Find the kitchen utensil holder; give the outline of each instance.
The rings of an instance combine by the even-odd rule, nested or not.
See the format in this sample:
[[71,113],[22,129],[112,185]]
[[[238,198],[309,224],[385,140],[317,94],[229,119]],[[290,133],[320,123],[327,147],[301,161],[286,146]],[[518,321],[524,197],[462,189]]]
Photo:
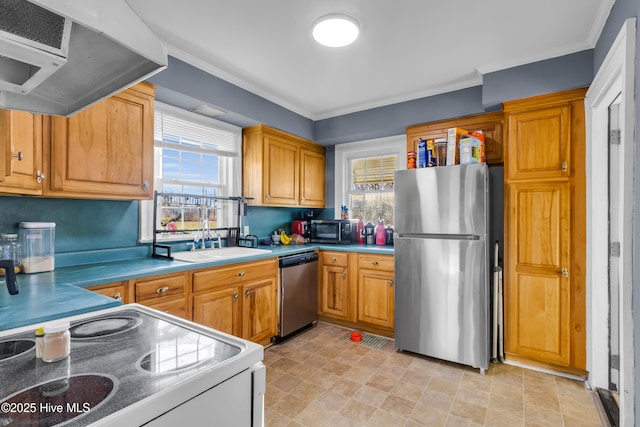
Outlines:
[[[226,232],[226,246],[238,246],[241,217],[243,212],[246,212],[246,203],[254,198],[238,196],[227,197],[219,196],[206,196],[187,194],[165,193],[154,191],[154,205],[153,222],[154,226],[152,252],[153,257],[173,260],[171,253],[171,245],[157,243],[157,235],[169,233],[179,236],[170,242],[192,240],[194,232],[201,232],[204,241],[204,225],[208,218],[207,212],[213,209],[218,209],[220,205],[229,203],[237,205],[235,211],[237,215],[237,227],[224,227],[206,228],[207,231]],[[158,207],[184,210],[197,209],[199,218],[197,228],[185,228],[170,230],[163,228],[158,228]],[[158,251],[163,249],[164,253]],[[184,234],[184,239],[180,238]]]

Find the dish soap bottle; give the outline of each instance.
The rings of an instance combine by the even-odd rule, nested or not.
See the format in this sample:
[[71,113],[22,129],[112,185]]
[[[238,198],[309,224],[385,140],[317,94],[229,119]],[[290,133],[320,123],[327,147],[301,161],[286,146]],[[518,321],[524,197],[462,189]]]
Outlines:
[[379,217],[378,222],[378,226],[377,224],[375,232],[376,238],[376,244],[379,245],[385,245],[386,239],[386,233],[383,219]]

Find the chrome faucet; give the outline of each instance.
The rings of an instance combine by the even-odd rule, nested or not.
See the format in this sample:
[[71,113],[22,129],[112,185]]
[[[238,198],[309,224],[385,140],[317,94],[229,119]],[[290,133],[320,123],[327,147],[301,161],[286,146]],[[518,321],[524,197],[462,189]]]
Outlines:
[[8,291],[10,295],[15,295],[19,293],[18,285],[16,275],[14,269],[14,265],[13,260],[10,259],[6,260],[0,260],[0,268],[5,268],[5,279]]
[[[222,244],[221,237],[220,233],[217,233],[216,231],[215,236],[217,238],[217,242],[218,248],[222,248]],[[215,248],[215,241],[212,241],[211,247],[212,249]]]

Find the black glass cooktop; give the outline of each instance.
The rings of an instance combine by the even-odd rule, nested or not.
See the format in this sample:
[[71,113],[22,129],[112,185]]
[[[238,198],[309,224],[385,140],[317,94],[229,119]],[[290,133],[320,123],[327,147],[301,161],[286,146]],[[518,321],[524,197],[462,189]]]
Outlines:
[[23,339],[24,340],[14,340],[4,341],[0,342],[0,362],[5,359],[10,358],[25,352],[35,347],[35,341]]
[[[242,350],[211,331],[192,328],[154,311],[123,306],[119,311],[91,316],[71,323],[71,347],[70,356],[60,361],[47,363],[35,358],[33,334],[36,328],[43,325],[35,325],[31,331],[0,337],[0,405],[8,403],[16,406],[17,412],[0,412],[0,425],[52,426],[61,424],[72,427],[88,425],[174,386],[179,388],[195,375],[213,375],[219,371],[211,368],[239,354]],[[33,404],[36,413],[25,411],[25,406],[17,407],[19,402]],[[239,372],[226,372],[228,364],[220,369],[231,376]]]
[[4,408],[8,408],[0,413],[0,426],[31,426],[46,427],[55,426],[78,417],[85,415],[94,410],[107,399],[113,396],[116,384],[112,378],[102,375],[80,375],[67,378],[65,377],[40,384],[20,392],[3,402]]

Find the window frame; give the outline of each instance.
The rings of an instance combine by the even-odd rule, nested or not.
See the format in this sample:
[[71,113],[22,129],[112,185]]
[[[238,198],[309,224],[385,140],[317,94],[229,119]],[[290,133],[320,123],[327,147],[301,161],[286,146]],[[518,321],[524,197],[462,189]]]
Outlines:
[[[234,135],[237,146],[237,158],[235,170],[228,171],[230,168],[225,165],[218,165],[221,169],[221,173],[225,173],[230,181],[229,190],[231,196],[235,196],[241,194],[242,184],[242,128],[237,126],[208,117],[164,103],[158,101],[154,101],[154,114],[157,111],[169,114],[175,117],[201,125],[214,128],[232,133]],[[152,243],[154,235],[153,214],[155,203],[153,199],[149,200],[141,200],[139,204],[139,243]],[[157,235],[156,240],[161,242],[182,241],[190,239],[184,235],[170,236],[165,236]],[[157,169],[160,163],[156,156],[156,151],[158,147],[154,138],[154,189],[157,189],[156,184],[159,172]],[[225,210],[230,211],[224,213],[224,218],[232,215],[238,208],[234,209],[231,203],[226,203]]]
[[343,205],[348,205],[348,197],[350,182],[350,173],[349,166],[352,159],[390,155],[396,155],[398,160],[396,170],[402,170],[406,169],[406,136],[403,134],[380,138],[357,141],[336,145],[335,149],[334,218],[340,220],[340,211],[339,207]]

